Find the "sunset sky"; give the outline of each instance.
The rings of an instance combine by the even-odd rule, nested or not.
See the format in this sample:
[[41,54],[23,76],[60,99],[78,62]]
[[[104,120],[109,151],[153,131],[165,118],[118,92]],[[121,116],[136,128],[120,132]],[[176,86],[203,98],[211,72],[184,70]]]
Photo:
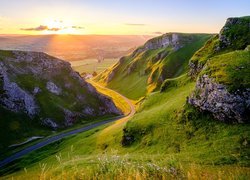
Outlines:
[[217,33],[225,21],[227,17],[242,16],[250,15],[250,0],[158,0],[0,0],[0,34],[120,34],[159,34],[167,32],[200,32]]

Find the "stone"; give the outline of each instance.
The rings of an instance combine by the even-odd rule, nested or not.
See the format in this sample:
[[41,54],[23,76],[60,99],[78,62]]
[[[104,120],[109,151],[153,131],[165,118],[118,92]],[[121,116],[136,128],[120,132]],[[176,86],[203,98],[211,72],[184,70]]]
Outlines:
[[250,89],[239,90],[232,93],[228,91],[225,85],[219,84],[217,83],[206,75],[202,75],[197,81],[195,90],[192,94],[188,99],[188,103],[198,108],[203,111],[209,112],[217,119],[224,122],[235,123],[247,123],[250,121],[249,116],[250,118]]
[[53,83],[54,82],[48,81],[50,82],[47,82],[46,86],[47,90],[56,95],[61,95],[62,91],[61,88],[60,88]]
[[20,112],[27,113],[30,117],[34,117],[39,111],[39,108],[35,101],[35,98],[28,92],[27,92],[20,87],[19,86],[17,83],[13,82],[11,82],[4,67],[1,67],[0,72],[0,74],[3,79],[3,88],[4,92],[5,93],[1,94],[0,103],[4,107],[9,110],[15,112]]
[[41,92],[41,89],[39,87],[35,87],[33,91],[33,95],[34,93],[35,95]]
[[46,126],[55,130],[59,127],[57,123],[55,122],[50,118],[47,118],[42,121],[42,125]]

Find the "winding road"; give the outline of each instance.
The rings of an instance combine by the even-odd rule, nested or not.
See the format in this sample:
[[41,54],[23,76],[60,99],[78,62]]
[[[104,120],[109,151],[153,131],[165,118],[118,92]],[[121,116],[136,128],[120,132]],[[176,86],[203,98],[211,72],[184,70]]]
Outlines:
[[134,115],[135,111],[135,106],[131,102],[129,99],[115,91],[112,90],[105,87],[100,86],[99,84],[91,82],[93,83],[90,83],[95,85],[93,86],[98,86],[102,88],[113,92],[114,93],[118,94],[120,96],[127,102],[130,107],[130,112],[128,115],[124,116],[124,115],[113,118],[100,122],[96,123],[77,129],[67,132],[56,135],[43,140],[18,152],[12,155],[1,161],[0,162],[0,168],[14,161],[15,160],[20,158],[26,155],[31,152],[41,148],[45,146],[60,140],[66,137],[90,130],[94,128],[98,127],[102,125],[116,121],[124,121],[125,118],[127,120]]

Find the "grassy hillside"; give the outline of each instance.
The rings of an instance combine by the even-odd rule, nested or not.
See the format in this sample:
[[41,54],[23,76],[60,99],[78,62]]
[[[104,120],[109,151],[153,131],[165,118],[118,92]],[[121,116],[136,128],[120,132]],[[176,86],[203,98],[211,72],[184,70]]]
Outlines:
[[198,75],[202,68],[211,57],[225,53],[237,50],[244,50],[250,43],[250,28],[249,30],[250,16],[245,16],[247,17],[232,18],[228,18],[228,19],[218,35],[216,35],[207,42],[206,43],[201,49],[194,54],[190,61],[190,65],[191,69],[190,74],[194,76]]
[[246,50],[242,50],[240,51],[235,51],[215,56],[209,60],[209,62],[207,66],[202,72],[202,74],[206,74],[215,79],[218,83],[222,84],[227,85],[229,91],[235,91],[238,89],[243,89],[250,88],[250,69],[249,71],[250,63],[250,51]]
[[[164,93],[156,92],[147,97],[135,116],[126,124],[114,124],[108,127],[104,126],[100,128],[71,137],[35,152],[16,162],[9,166],[9,170],[19,170],[19,171],[7,177],[30,178],[36,176],[43,178],[60,178],[64,177],[81,178],[129,178],[136,177],[145,179],[150,178],[214,178],[247,178],[250,176],[249,171],[249,161],[248,157],[249,151],[249,127],[245,125],[230,125],[218,122],[206,114],[202,114],[190,106],[184,106],[186,102],[186,98],[194,87],[194,83],[190,81],[186,83],[175,87],[168,88]],[[126,136],[134,137],[132,142],[126,146],[122,146],[124,127]]]
[[[124,57],[115,65],[112,68],[105,71],[95,78],[96,81],[100,83],[105,84],[110,88],[114,89],[132,99],[138,99],[143,96],[151,92],[158,90],[162,82],[166,79],[174,78],[188,71],[187,65],[189,60],[192,56],[212,35],[198,34],[178,34],[180,40],[179,40],[178,44],[182,47],[176,51],[174,47],[171,45],[165,47],[154,49],[139,51],[142,47],[137,49],[134,53],[126,57]],[[148,41],[153,43],[164,37],[161,36]],[[108,77],[109,77],[111,73],[114,73],[112,80],[108,81]]]
[[[3,129],[0,133],[0,152],[9,151],[8,146],[13,144],[22,142],[33,136],[46,136],[57,130],[62,130],[74,125],[79,124],[83,125],[98,120],[109,117],[113,117],[117,114],[111,110],[115,106],[111,100],[104,96],[98,94],[94,88],[83,80],[78,74],[71,69],[70,64],[58,59],[43,53],[35,52],[7,51],[0,50],[0,127]],[[57,92],[51,91],[48,87],[48,82],[53,83],[53,89],[61,89]],[[57,125],[54,127],[43,122],[47,119]],[[32,116],[27,113],[31,108],[36,110]],[[91,111],[86,113],[86,109]],[[7,107],[6,104],[12,104]],[[10,109],[14,106],[16,109]]]

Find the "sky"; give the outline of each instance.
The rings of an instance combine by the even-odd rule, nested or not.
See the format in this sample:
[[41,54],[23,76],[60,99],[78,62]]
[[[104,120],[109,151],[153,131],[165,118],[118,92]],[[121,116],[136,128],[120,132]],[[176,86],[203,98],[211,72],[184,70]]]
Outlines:
[[0,34],[102,34],[125,35],[155,35],[170,32],[207,33],[218,33],[228,17],[237,17],[250,15],[250,0],[0,0]]

